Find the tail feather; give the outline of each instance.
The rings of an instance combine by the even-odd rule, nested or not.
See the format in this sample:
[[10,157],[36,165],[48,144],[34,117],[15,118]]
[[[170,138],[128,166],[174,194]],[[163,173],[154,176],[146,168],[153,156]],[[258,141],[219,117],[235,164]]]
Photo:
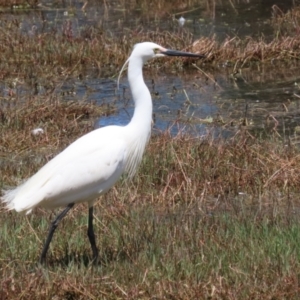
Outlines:
[[1,199],[2,202],[5,203],[7,209],[9,210],[13,210],[14,208],[14,203],[13,201],[17,193],[17,187],[16,189],[6,190],[2,190],[3,194],[0,199]]
[[[14,189],[6,190],[2,190],[2,196],[0,197],[0,201],[1,201],[6,205],[6,209],[9,210],[16,210],[18,211],[15,206],[15,201],[14,201],[19,191],[22,186],[23,185],[19,186]],[[30,210],[27,210],[26,213],[27,214],[31,212],[31,208]]]

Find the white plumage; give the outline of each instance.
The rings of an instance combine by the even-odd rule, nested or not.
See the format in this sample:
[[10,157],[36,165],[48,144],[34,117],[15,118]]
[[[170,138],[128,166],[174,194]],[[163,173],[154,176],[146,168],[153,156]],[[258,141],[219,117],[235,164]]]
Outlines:
[[[110,126],[90,132],[77,140],[43,167],[33,176],[20,186],[13,190],[6,192],[3,197],[4,202],[7,202],[9,209],[14,209],[19,212],[24,211],[29,214],[33,208],[37,206],[48,208],[54,208],[67,205],[70,203],[88,202],[91,207],[94,201],[101,194],[109,189],[118,179],[125,169],[127,156],[130,151],[126,147],[126,127],[122,127]],[[109,141],[108,143],[100,142],[104,140]]]
[[42,264],[45,260],[46,254],[54,232],[59,222],[76,203],[87,202],[89,206],[89,219],[88,234],[93,252],[93,258],[96,262],[98,255],[98,251],[96,247],[92,221],[93,221],[93,205],[99,196],[111,188],[124,172],[131,176],[135,173],[140,162],[146,145],[150,136],[152,116],[152,102],[150,93],[143,79],[142,68],[144,63],[151,58],[165,56],[182,56],[203,57],[195,54],[168,50],[156,44],[149,42],[136,44],[131,55],[125,64],[128,62],[128,79],[135,105],[134,114],[129,124],[125,126],[109,126],[95,130],[81,137],[55,157],[24,183],[12,190],[4,191],[1,200],[6,204],[8,209],[29,213],[36,207],[53,208],[63,206],[67,208],[56,218],[52,224],[40,258]]

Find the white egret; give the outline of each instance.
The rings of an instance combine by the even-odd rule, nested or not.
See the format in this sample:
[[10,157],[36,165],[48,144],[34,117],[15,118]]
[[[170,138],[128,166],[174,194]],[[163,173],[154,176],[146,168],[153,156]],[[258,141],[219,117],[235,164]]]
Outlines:
[[6,205],[9,210],[29,213],[36,207],[40,207],[52,209],[58,207],[65,206],[64,210],[59,214],[51,224],[47,238],[40,257],[40,264],[45,262],[47,251],[55,230],[61,220],[76,203],[87,202],[89,208],[87,232],[93,254],[93,260],[97,262],[98,254],[93,227],[93,206],[98,197],[109,190],[124,172],[131,176],[135,173],[140,162],[146,145],[150,136],[152,116],[152,101],[150,93],[143,79],[142,68],[144,63],[154,57],[173,56],[202,57],[202,55],[166,49],[152,42],[144,42],[136,45],[122,69],[128,62],[128,79],[135,106],[134,115],[127,126],[108,126],[94,130],[78,139],[50,161],[24,183],[12,190],[4,191],[1,199]]

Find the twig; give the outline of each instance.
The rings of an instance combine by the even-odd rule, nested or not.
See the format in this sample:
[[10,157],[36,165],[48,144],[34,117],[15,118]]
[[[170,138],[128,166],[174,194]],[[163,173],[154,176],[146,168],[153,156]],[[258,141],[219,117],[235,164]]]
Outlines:
[[205,72],[195,64],[192,64],[192,67],[193,65],[196,69],[200,71],[208,78],[214,83],[222,90],[223,90],[221,86],[216,82],[216,80],[211,77]]

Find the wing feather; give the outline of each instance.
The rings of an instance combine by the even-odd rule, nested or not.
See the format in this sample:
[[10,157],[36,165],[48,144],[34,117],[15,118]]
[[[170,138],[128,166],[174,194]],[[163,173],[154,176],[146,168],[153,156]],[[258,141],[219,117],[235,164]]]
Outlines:
[[119,178],[124,171],[127,153],[126,142],[122,133],[121,127],[111,126],[93,131],[77,140],[62,152],[56,156],[23,184],[15,189],[5,192],[2,201],[6,202],[8,209],[30,212],[34,207],[38,205],[49,208],[66,205],[72,202],[80,202],[92,200],[109,189]]

